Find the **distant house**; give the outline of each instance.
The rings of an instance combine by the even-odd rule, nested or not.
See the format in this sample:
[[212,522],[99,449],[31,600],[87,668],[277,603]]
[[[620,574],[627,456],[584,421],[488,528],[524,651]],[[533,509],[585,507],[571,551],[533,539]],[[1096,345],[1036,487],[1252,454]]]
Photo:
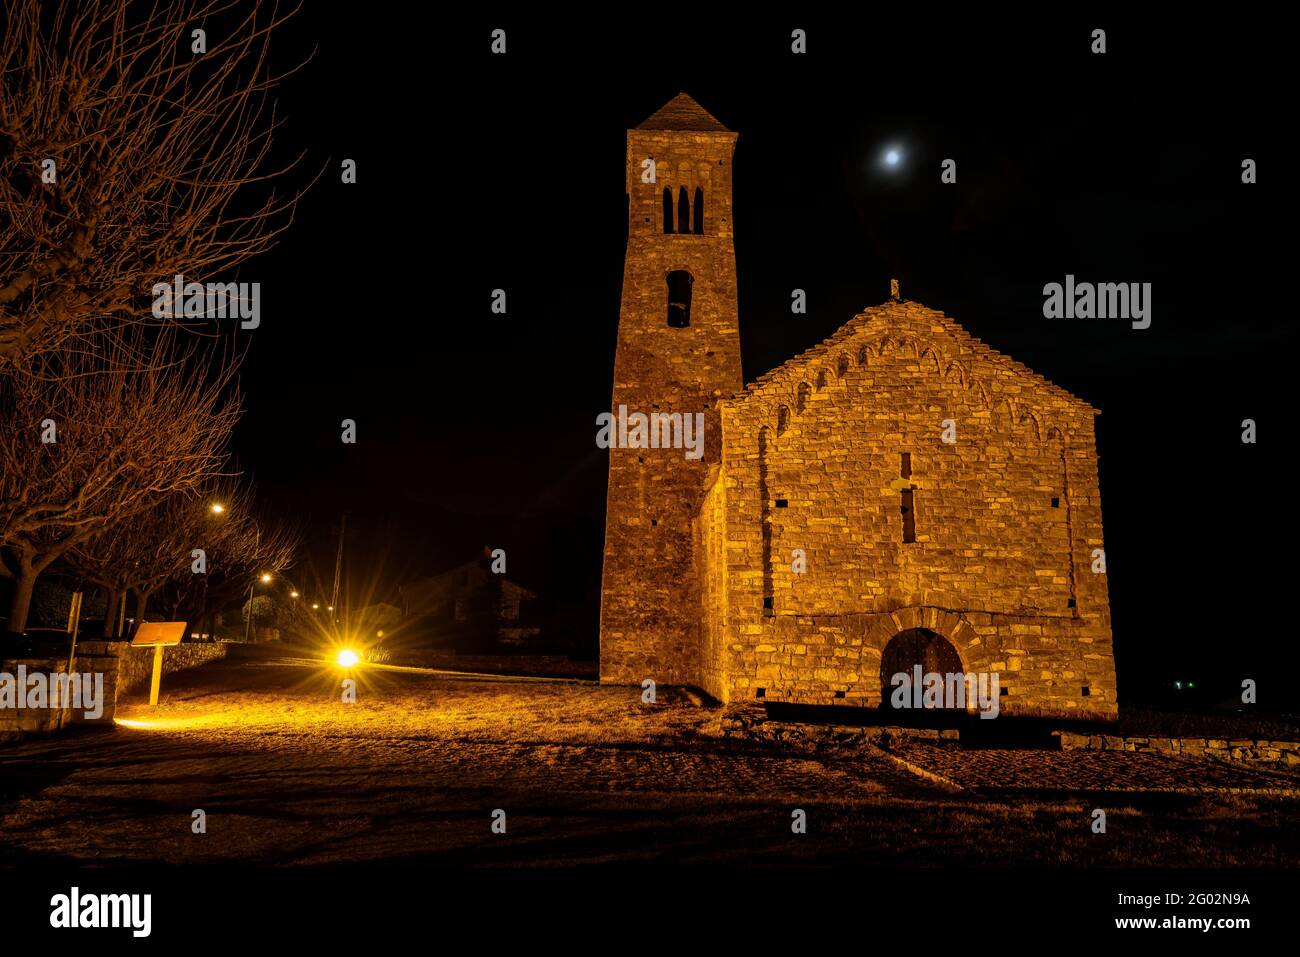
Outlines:
[[541,631],[530,625],[530,606],[537,597],[535,593],[491,571],[490,560],[482,559],[460,565],[434,576],[414,579],[399,588],[402,617],[408,626],[414,624],[439,644],[453,646],[460,650],[487,651],[499,646],[524,646]]

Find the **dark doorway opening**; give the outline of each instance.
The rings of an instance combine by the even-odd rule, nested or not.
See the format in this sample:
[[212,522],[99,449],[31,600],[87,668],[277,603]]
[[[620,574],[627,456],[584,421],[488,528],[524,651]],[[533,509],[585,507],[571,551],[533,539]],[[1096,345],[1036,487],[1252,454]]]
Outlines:
[[913,628],[899,633],[890,640],[882,651],[880,676],[882,697],[881,708],[897,717],[901,723],[909,723],[923,716],[926,711],[944,711],[964,713],[966,706],[950,708],[944,705],[936,709],[894,708],[893,697],[897,686],[895,675],[907,675],[907,688],[912,688],[915,678],[915,666],[920,665],[922,675],[936,673],[946,680],[948,675],[965,673],[962,662],[954,646],[943,636],[925,628]]

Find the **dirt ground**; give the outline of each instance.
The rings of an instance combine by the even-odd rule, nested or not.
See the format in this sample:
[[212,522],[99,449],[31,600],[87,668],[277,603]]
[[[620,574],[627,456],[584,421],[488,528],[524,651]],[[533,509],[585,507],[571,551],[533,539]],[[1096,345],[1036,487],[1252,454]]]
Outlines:
[[[953,865],[1291,867],[1300,859],[1300,775],[1118,752],[965,751],[908,744],[889,753],[870,747],[822,749],[723,739],[718,733],[718,713],[671,694],[643,706],[639,689],[547,680],[493,679],[363,668],[355,704],[340,701],[339,672],[297,659],[233,660],[166,677],[162,705],[120,707],[118,728],[0,747],[0,865],[217,863],[303,865],[350,862],[552,866],[615,861],[795,865],[949,866]],[[1106,833],[1092,832],[1096,808],[1107,811]],[[795,810],[806,812],[806,834],[791,830]],[[206,833],[193,833],[194,811],[206,814]],[[505,834],[491,829],[497,811],[504,811]]]

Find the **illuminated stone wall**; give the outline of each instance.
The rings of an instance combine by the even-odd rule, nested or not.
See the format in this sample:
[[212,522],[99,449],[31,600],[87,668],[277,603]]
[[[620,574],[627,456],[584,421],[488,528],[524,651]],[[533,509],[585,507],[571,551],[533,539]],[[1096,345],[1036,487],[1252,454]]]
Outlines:
[[[74,669],[78,674],[102,675],[102,704],[100,716],[93,719],[85,717],[84,710],[74,710],[69,707],[52,708],[48,699],[44,708],[16,708],[0,707],[0,741],[15,740],[28,735],[51,733],[76,725],[112,726],[116,701],[118,661],[113,655],[101,655],[79,650]],[[68,671],[67,655],[40,658],[0,659],[0,672],[18,677],[20,665],[26,667],[26,674],[60,675]]]
[[[114,642],[115,652],[119,657],[118,696],[143,691],[147,694],[152,676],[154,650],[150,647],[131,647],[128,642]],[[165,648],[163,660],[163,674],[166,675],[225,658],[229,648],[229,642],[183,642],[178,645]]]

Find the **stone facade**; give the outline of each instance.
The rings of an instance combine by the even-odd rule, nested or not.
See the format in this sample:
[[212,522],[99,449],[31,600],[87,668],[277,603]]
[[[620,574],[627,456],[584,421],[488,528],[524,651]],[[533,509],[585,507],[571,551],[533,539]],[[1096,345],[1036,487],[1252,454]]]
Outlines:
[[[672,409],[689,400],[707,405],[708,452],[699,463],[684,463],[677,449],[612,450],[600,646],[602,681],[697,684],[724,703],[777,702],[878,707],[900,660],[898,637],[935,648],[926,663],[1000,675],[1002,714],[1113,718],[1117,709],[1106,577],[1093,555],[1103,544],[1093,419],[1097,410],[976,339],[941,313],[898,298],[864,310],[826,341],[741,389],[731,231],[707,239],[648,232],[652,189],[637,176],[643,154],[665,156],[677,168],[725,170],[715,140],[699,132],[680,96],[664,110],[682,118],[680,132],[629,133],[628,184],[632,213],[613,403]],[[699,331],[666,323],[665,274],[675,268],[699,269],[710,291]],[[730,221],[730,192],[717,203]]]

